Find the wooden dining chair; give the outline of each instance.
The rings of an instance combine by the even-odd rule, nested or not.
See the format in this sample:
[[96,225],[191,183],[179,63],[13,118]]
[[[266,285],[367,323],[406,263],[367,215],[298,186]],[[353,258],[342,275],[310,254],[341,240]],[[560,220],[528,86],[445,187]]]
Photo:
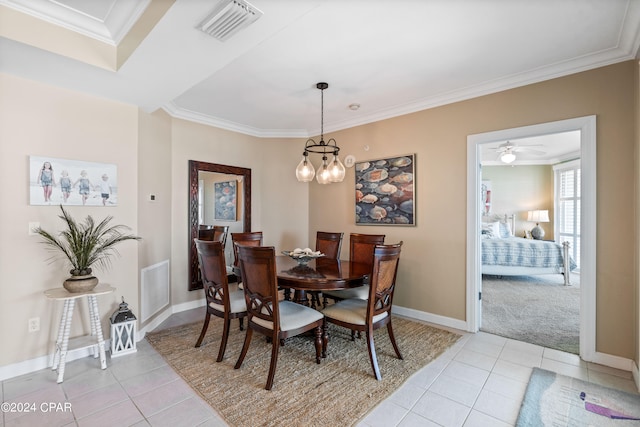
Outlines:
[[214,226],[205,226],[208,228],[202,228],[198,230],[198,240],[214,241],[221,242],[224,249],[226,242],[229,226],[220,226],[216,225]]
[[246,246],[263,246],[263,234],[261,230],[257,232],[251,232],[231,233],[234,255],[234,266],[239,268],[238,255],[238,249],[237,249],[239,245]]
[[316,363],[320,364],[320,358],[326,354],[326,336],[322,338],[323,315],[318,311],[300,304],[288,301],[279,301],[275,252],[274,247],[261,247],[239,246],[238,250],[241,273],[244,281],[244,290],[246,305],[248,309],[248,323],[243,348],[234,369],[240,369],[249,347],[254,330],[270,338],[272,348],[270,366],[265,390],[272,390],[281,340],[313,330],[315,334]]
[[[350,260],[356,262],[368,265],[373,269],[373,255],[375,246],[380,245],[384,243],[385,235],[350,233]],[[323,304],[325,308],[328,303],[327,299],[331,299],[337,301],[353,298],[367,299],[369,296],[369,289],[367,283],[364,286],[342,290],[330,291],[323,292]]]
[[221,242],[207,241],[194,239],[198,256],[198,260],[206,299],[206,312],[203,326],[195,347],[200,347],[207,331],[211,315],[224,319],[222,338],[216,362],[223,361],[229,334],[231,320],[238,318],[240,325],[240,330],[243,330],[243,319],[247,316],[247,312],[244,294],[241,290],[230,291],[229,289],[224,252],[224,248]]
[[339,259],[340,257],[341,248],[343,236],[344,233],[340,232],[327,232],[317,231],[316,236],[316,245],[315,250],[319,251],[325,255],[324,259],[325,258],[332,259]]
[[226,246],[226,242],[228,234],[229,226],[222,226],[216,225],[212,227],[214,232],[213,237],[213,241],[217,241],[222,243],[223,250]]
[[[316,243],[315,250],[324,254],[324,259],[329,259],[338,260],[340,257],[342,241],[344,232],[327,232],[317,231],[316,236]],[[320,307],[320,298],[321,292],[317,291],[309,291],[308,293],[311,299],[310,304],[312,308]]]
[[198,234],[197,236],[198,240],[209,241],[213,241],[214,232],[213,227],[214,226],[210,226],[210,228],[201,228],[198,230]]
[[352,330],[365,331],[369,356],[376,380],[382,380],[377,360],[374,341],[374,330],[386,326],[389,337],[398,359],[403,359],[395,339],[392,324],[391,312],[401,249],[403,242],[397,244],[387,245],[375,245],[373,259],[373,270],[370,278],[369,295],[367,300],[356,298],[343,300],[327,307],[323,312],[325,317],[324,330],[326,336],[326,321]]

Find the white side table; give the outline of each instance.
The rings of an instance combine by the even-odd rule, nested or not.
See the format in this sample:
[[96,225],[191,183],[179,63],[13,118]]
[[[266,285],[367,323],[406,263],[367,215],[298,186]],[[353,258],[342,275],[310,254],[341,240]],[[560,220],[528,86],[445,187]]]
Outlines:
[[94,358],[100,357],[101,369],[105,369],[106,365],[105,344],[101,324],[97,301],[97,296],[113,292],[116,289],[106,284],[100,284],[92,290],[87,292],[71,293],[62,287],[58,288],[50,289],[44,292],[46,297],[53,300],[60,300],[64,301],[64,305],[56,342],[56,348],[54,356],[52,370],[58,370],[57,383],[62,383],[63,381],[67,353],[70,345],[69,340],[74,308],[76,300],[85,296],[88,302],[91,330],[90,335],[72,339],[71,348],[84,348],[93,347],[93,352]]

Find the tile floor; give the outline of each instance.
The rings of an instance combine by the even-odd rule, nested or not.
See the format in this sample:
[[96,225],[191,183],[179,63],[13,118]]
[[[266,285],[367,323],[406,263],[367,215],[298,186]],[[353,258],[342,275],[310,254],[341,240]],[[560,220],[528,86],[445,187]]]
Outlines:
[[[480,332],[476,334],[465,334],[457,344],[413,376],[407,383],[377,407],[359,423],[358,427],[423,426],[513,426],[515,422],[532,367],[539,367],[607,386],[637,393],[630,373],[581,361],[577,356]],[[108,360],[108,369],[98,370],[99,362],[92,358],[83,358],[67,364],[64,383],[56,384],[56,373],[48,369],[2,381],[0,389],[0,402],[35,405],[35,413],[1,413],[0,426],[156,426],[226,426],[221,417],[198,396],[164,361],[146,341],[138,342],[138,353]],[[158,328],[165,328],[202,319],[201,308],[173,315]]]

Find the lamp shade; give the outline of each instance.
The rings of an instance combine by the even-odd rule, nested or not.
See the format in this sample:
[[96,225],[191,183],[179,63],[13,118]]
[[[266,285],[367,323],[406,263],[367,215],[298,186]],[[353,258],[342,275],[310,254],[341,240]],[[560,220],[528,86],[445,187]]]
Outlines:
[[527,221],[539,223],[542,222],[549,222],[549,217],[548,210],[531,210],[533,211],[528,211],[528,216]]

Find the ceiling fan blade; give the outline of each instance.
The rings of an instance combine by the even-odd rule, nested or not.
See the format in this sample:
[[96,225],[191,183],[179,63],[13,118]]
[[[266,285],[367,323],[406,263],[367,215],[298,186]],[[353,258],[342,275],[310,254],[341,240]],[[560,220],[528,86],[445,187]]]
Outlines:
[[546,153],[546,152],[539,150],[531,149],[524,147],[519,147],[515,149],[515,151],[520,152],[525,152],[537,155],[545,155]]

